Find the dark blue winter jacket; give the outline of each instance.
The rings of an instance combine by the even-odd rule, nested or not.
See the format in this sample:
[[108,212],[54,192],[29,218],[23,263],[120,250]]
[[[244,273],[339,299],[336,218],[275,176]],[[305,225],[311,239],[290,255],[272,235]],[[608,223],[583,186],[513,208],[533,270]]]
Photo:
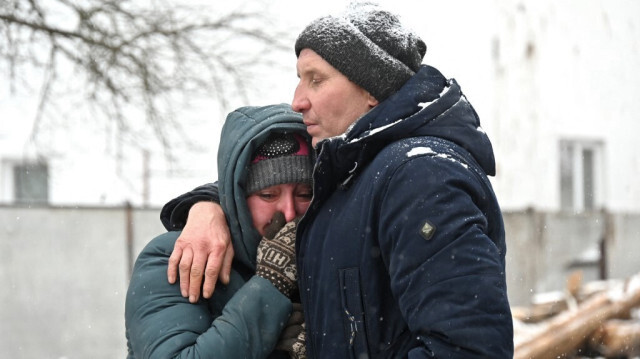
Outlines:
[[320,142],[317,164],[314,173],[314,198],[298,229],[297,247],[299,282],[307,329],[307,351],[310,358],[510,358],[513,354],[512,323],[505,282],[505,235],[501,211],[487,176],[496,173],[491,143],[481,128],[478,117],[454,80],[447,80],[435,67],[423,66],[399,91],[364,115],[343,135]]

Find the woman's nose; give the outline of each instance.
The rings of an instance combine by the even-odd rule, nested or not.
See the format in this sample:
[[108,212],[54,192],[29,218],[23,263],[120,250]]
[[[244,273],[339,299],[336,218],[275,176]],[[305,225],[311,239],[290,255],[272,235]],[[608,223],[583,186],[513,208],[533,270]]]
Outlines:
[[283,197],[280,202],[279,206],[279,210],[285,215],[286,222],[289,222],[293,220],[296,216],[296,212],[294,198],[293,194],[289,194],[284,196]]

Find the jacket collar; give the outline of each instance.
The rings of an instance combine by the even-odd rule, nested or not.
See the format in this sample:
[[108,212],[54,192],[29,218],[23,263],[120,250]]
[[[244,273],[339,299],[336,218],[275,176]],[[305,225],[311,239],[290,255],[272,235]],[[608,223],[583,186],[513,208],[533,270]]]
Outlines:
[[318,169],[325,174],[331,172],[332,183],[324,183],[331,188],[347,186],[354,177],[369,164],[382,148],[393,142],[404,138],[422,136],[434,136],[451,141],[466,149],[489,175],[495,174],[495,162],[491,144],[485,133],[481,131],[479,118],[454,79],[447,80],[435,67],[423,65],[419,71],[397,92],[357,120],[343,135],[325,140],[319,143]]

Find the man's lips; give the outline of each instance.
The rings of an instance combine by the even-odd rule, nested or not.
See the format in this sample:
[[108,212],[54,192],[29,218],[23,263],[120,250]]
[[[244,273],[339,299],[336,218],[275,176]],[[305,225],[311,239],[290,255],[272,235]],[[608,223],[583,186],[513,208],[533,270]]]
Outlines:
[[318,124],[314,122],[308,121],[303,121],[304,124],[307,128],[307,130],[313,129],[313,128],[317,127]]

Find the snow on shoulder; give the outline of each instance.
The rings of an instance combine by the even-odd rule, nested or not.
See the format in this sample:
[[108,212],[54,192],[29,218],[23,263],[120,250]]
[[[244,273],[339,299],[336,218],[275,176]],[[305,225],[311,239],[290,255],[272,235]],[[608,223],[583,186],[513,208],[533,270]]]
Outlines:
[[435,153],[431,148],[427,147],[414,147],[416,148],[412,148],[407,154],[407,157],[411,157],[419,155],[431,154],[435,154]]
[[408,157],[412,157],[416,156],[425,155],[441,158],[451,161],[455,163],[459,164],[466,169],[469,169],[468,165],[458,160],[452,156],[444,153],[438,153],[434,151],[428,147],[415,147],[408,151],[406,155]]

